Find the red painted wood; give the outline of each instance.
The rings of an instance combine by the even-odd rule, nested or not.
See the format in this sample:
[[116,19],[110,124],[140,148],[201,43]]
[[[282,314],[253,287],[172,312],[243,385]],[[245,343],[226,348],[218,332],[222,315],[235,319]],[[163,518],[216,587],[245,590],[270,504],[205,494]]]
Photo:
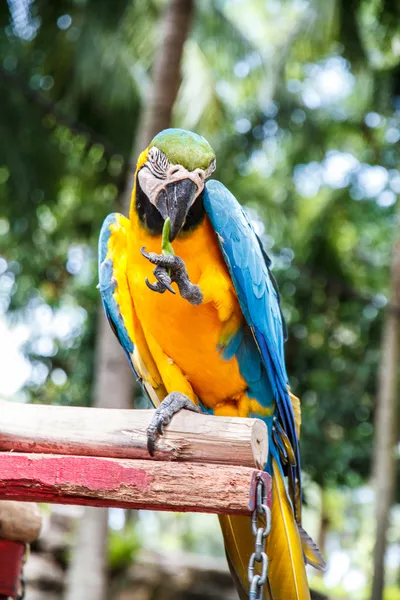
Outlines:
[[149,482],[149,477],[145,469],[135,466],[142,461],[121,460],[117,461],[106,458],[96,458],[79,456],[27,454],[8,453],[10,454],[1,454],[0,475],[0,486],[4,480],[16,479],[18,473],[18,479],[28,478],[39,481],[45,486],[51,487],[64,482],[70,482],[77,486],[83,486],[93,492],[118,488],[127,476],[129,481],[138,488],[145,490]]
[[0,453],[0,499],[86,505],[158,510],[204,512],[223,514],[250,514],[249,502],[252,477],[259,471],[245,467],[188,463],[164,462],[109,458],[39,454],[12,453]]
[[20,587],[20,579],[22,572],[22,568],[25,551],[25,546],[23,543],[5,540],[0,539],[0,598],[16,598]]

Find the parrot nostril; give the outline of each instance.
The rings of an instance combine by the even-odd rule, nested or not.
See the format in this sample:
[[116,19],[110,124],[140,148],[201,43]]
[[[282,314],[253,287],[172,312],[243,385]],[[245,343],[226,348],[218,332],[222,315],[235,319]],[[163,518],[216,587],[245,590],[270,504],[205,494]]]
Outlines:
[[174,165],[176,166],[172,166],[170,170],[170,174],[172,175],[178,172],[179,172],[180,168],[179,165]]

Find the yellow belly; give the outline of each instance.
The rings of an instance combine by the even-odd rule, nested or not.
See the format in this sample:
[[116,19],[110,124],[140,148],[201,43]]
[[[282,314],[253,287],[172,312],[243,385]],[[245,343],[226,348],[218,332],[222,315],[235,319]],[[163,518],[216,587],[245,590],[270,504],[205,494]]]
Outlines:
[[[153,267],[140,253],[140,247],[145,246],[147,251],[161,253],[161,238],[148,235],[138,224],[130,242],[128,274],[129,285],[136,313],[146,335],[151,335],[164,352],[181,370],[204,405],[213,409],[219,404],[229,402],[236,404],[246,388],[246,383],[240,373],[236,358],[226,361],[218,349],[224,326],[219,317],[216,307],[211,303],[193,306],[181,297],[175,284],[176,296],[167,291],[163,295],[153,291],[145,285],[145,277],[154,282]],[[205,265],[210,261],[226,272],[226,268],[214,233],[206,220],[190,237],[176,240],[173,244],[174,250],[185,262],[190,280],[194,283],[198,282]],[[242,315],[237,300],[234,308],[240,321]]]

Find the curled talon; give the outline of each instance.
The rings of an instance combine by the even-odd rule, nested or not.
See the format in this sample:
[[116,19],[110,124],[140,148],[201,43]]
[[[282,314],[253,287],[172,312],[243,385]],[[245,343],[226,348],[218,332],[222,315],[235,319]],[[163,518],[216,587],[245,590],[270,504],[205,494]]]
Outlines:
[[143,246],[141,249],[141,254],[150,262],[155,265],[162,267],[174,267],[176,263],[184,264],[180,257],[164,255],[162,254],[157,254],[154,252],[147,252]]
[[145,281],[146,284],[149,289],[156,292],[160,293],[164,293],[166,291],[166,287],[161,283],[158,280],[157,282],[153,284],[146,278]]
[[153,291],[160,293],[164,293],[167,290],[173,294],[177,294],[171,285],[171,279],[165,269],[162,267],[157,266],[153,273],[157,280],[155,283],[150,283],[147,277],[145,280],[146,285]]
[[171,293],[175,295],[176,293],[174,289],[173,289],[169,283],[164,283],[165,286],[167,290],[171,292]]
[[164,267],[157,266],[154,271],[154,275],[159,282],[169,291],[173,294],[175,294],[176,293],[171,286],[171,278],[168,273]]
[[181,257],[174,255],[157,254],[153,252],[147,253],[145,247],[141,247],[141,252],[144,257],[157,267],[153,272],[159,283],[149,285],[146,281],[149,288],[160,293],[164,293],[167,288],[173,294],[177,293],[172,289],[171,284],[173,282],[177,284],[181,297],[185,299],[193,305],[198,305],[202,303],[203,299],[202,292],[198,285],[192,283],[189,278],[185,264]]
[[140,251],[143,256],[147,259],[150,260],[150,256],[146,251],[144,246],[143,246]]
[[150,262],[155,265],[160,266],[165,266],[162,264],[163,262],[162,258],[166,258],[162,255],[159,255],[154,252],[150,252],[148,253],[145,248],[146,247],[142,247],[140,251],[143,257],[145,257]]
[[147,431],[147,447],[149,455],[153,457],[155,453],[155,443],[157,438],[156,431],[154,428],[149,427]]

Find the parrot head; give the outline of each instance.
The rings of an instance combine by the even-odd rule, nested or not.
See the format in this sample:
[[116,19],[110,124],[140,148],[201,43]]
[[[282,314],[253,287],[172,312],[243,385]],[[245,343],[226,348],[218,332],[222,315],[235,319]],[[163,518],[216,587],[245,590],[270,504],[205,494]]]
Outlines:
[[139,160],[140,166],[137,173],[136,208],[142,221],[153,234],[160,234],[165,220],[169,217],[170,221],[170,241],[174,240],[181,230],[193,226],[202,219],[203,209],[201,201],[197,202],[204,188],[205,181],[215,169],[216,160],[214,152],[208,142],[202,137],[194,133],[179,129],[166,129],[155,136],[147,149],[141,156]]

